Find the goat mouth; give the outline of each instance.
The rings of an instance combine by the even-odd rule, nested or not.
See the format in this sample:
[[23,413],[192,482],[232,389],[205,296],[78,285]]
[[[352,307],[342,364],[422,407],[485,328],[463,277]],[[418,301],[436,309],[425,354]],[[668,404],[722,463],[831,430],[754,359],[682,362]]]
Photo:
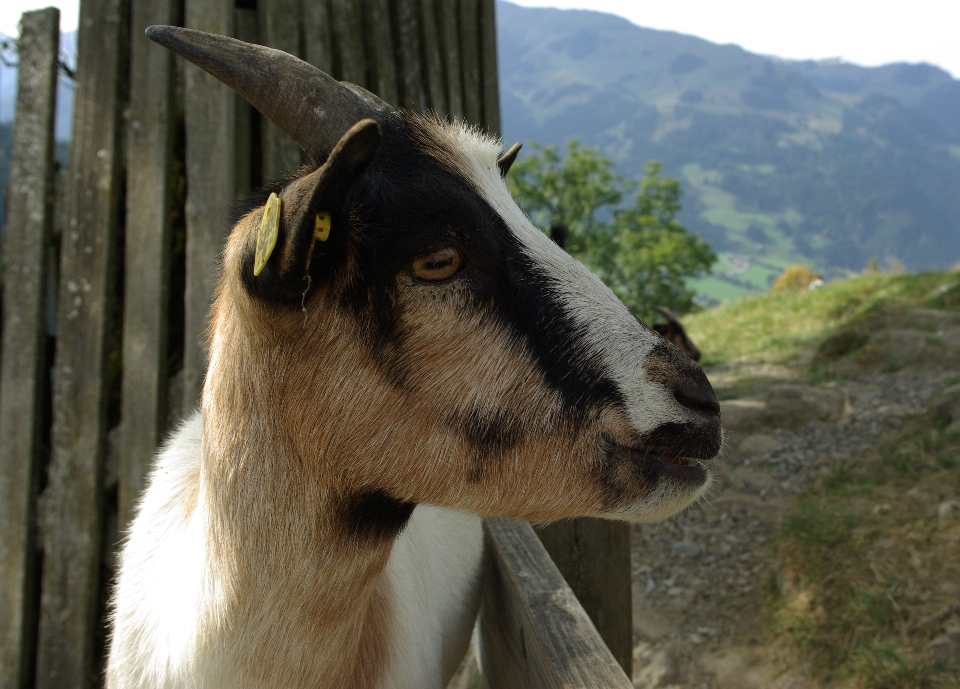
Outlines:
[[614,460],[625,461],[634,468],[635,472],[645,477],[647,481],[656,481],[660,476],[667,477],[681,484],[693,487],[699,486],[706,482],[708,477],[708,471],[705,465],[699,459],[685,455],[634,448],[620,445],[612,445],[608,451],[608,457]]
[[703,465],[696,459],[680,455],[676,455],[666,453],[659,455],[659,459],[678,466],[690,466]]

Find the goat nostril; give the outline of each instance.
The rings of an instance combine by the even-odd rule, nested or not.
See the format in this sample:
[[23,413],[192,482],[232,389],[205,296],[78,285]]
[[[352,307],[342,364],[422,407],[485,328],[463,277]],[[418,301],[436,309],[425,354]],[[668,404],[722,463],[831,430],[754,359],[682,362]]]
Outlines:
[[699,413],[711,416],[720,416],[720,407],[718,402],[712,394],[707,395],[698,391],[685,391],[675,390],[673,394],[675,399],[680,405]]

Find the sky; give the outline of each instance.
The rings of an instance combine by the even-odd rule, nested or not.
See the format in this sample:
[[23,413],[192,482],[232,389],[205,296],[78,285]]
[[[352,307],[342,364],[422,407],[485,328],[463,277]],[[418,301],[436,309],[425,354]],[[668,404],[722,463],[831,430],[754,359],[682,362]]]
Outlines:
[[[513,0],[521,5],[592,9],[620,15],[641,26],[675,31],[700,37],[718,43],[735,43],[752,52],[796,59],[838,58],[868,67],[898,61],[933,63],[960,79],[960,40],[956,31],[960,23],[960,0],[687,0]],[[45,0],[1,0],[0,5],[0,32],[15,36],[19,15],[24,11],[54,4],[61,7],[63,30],[72,31],[77,27],[77,3]]]

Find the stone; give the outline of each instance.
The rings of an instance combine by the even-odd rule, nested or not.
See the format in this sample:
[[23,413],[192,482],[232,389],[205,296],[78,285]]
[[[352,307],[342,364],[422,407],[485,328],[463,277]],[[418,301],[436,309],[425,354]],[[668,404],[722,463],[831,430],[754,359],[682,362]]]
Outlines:
[[767,404],[767,412],[772,421],[785,421],[792,424],[797,424],[814,420],[826,421],[840,419],[844,414],[846,399],[842,390],[835,388],[820,388],[809,386],[786,384],[772,385],[765,391],[764,398]]
[[950,670],[956,670],[960,669],[960,627],[948,627],[946,632],[933,639],[927,646],[927,650],[935,662],[939,665]]
[[700,552],[700,548],[696,543],[689,541],[678,541],[673,544],[674,551],[678,554],[688,556],[697,556]]
[[636,689],[660,689],[668,686],[676,680],[677,672],[676,661],[667,650],[661,650],[654,653],[644,662],[635,662],[633,672],[633,684]]
[[775,451],[783,447],[784,441],[774,435],[761,433],[747,436],[738,444],[738,450],[741,455],[747,456],[767,453]]
[[960,512],[960,502],[950,500],[946,500],[939,504],[937,512],[939,521],[944,522],[945,521],[956,512]]
[[764,400],[758,399],[746,398],[742,399],[726,400],[720,402],[722,424],[727,431],[738,429],[756,423],[761,420],[767,411],[767,405]]
[[945,389],[941,394],[939,398],[933,406],[932,411],[938,422],[942,425],[947,425],[960,420],[960,384],[956,384]]

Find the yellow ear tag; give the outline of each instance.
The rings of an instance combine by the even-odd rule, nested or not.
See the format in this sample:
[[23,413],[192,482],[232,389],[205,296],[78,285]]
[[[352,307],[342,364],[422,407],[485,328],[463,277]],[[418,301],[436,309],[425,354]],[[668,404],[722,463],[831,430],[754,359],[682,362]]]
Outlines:
[[324,242],[329,238],[331,227],[331,214],[327,211],[320,211],[315,216],[314,239]]
[[255,256],[254,275],[257,276],[261,273],[274,249],[277,241],[280,217],[281,200],[276,193],[271,193],[266,203],[257,239]]

